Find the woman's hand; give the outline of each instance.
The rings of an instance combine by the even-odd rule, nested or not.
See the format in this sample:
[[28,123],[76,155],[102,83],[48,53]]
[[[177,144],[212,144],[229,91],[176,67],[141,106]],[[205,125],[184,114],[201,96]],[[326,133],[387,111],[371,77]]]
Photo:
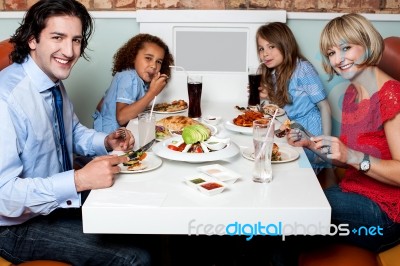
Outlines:
[[363,157],[363,153],[353,150],[349,148],[342,142],[341,142],[339,138],[331,136],[320,136],[309,139],[314,142],[314,148],[320,152],[320,153],[325,154],[328,159],[337,161],[345,164],[354,165],[358,165],[362,161]]

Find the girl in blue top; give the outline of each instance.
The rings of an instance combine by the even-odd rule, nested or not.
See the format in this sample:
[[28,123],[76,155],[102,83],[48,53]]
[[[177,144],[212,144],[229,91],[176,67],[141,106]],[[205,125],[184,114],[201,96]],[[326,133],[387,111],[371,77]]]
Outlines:
[[107,133],[112,132],[122,126],[126,126],[129,121],[145,110],[150,103],[165,87],[170,76],[171,72],[169,66],[174,64],[174,60],[167,45],[158,37],[148,34],[138,34],[132,38],[119,49],[114,56],[114,64],[112,74],[114,76],[110,86],[99,103],[93,116],[94,120],[94,129]]
[[[275,22],[261,26],[256,33],[256,39],[259,59],[263,64],[261,65],[262,75],[260,91],[260,98],[275,104],[284,109],[289,119],[297,122],[303,125],[308,131],[317,136],[324,134],[331,134],[331,112],[326,93],[317,72],[312,65],[301,53],[295,38],[291,30],[285,23]],[[306,153],[309,159],[314,168],[318,167],[314,164],[317,158],[311,153]]]

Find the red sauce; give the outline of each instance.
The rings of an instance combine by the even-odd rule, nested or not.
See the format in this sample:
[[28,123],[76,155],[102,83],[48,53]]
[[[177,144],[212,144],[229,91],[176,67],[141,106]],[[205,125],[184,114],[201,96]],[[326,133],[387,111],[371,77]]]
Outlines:
[[210,190],[222,187],[223,186],[217,183],[207,183],[200,186],[202,186],[202,187],[208,190]]

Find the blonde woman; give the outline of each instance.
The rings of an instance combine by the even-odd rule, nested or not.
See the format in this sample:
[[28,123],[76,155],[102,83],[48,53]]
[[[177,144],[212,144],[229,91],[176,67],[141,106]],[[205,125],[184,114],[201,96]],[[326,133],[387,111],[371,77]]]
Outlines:
[[[377,65],[382,55],[384,47],[383,38],[366,18],[358,14],[347,14],[330,21],[323,30],[320,39],[320,48],[323,58],[323,67],[332,80],[333,75],[339,75],[350,82],[343,99],[341,133],[339,138],[324,135],[309,139],[296,130],[292,130],[288,140],[292,145],[305,147],[319,154],[329,162],[347,168],[343,178],[338,186],[333,186],[325,191],[328,200],[332,208],[332,224],[347,224],[350,231],[348,236],[338,238],[374,251],[382,251],[400,242],[400,144],[398,140],[400,129],[400,82],[394,79],[379,69]],[[366,231],[359,228],[370,229],[374,231]]]

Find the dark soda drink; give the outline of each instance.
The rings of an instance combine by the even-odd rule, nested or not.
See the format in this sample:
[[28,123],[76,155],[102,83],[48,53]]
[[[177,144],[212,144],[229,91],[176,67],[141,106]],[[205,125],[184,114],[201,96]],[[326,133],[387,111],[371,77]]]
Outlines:
[[260,104],[259,88],[261,79],[261,74],[250,74],[248,75],[249,81],[249,94],[248,105],[250,106],[254,106]]
[[202,83],[198,82],[188,82],[188,94],[189,102],[188,113],[188,117],[193,118],[197,118],[201,117],[202,114],[201,109],[201,101],[202,87]]

